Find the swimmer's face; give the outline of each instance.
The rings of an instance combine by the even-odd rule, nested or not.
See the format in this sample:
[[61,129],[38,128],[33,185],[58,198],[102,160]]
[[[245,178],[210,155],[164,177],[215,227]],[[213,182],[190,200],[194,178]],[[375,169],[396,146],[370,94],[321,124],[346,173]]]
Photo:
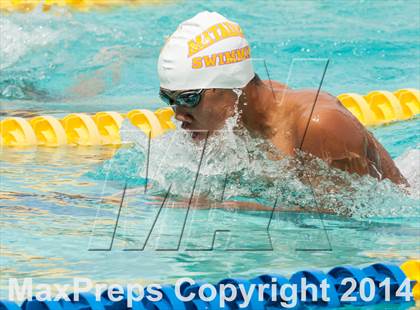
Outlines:
[[195,140],[200,140],[205,139],[208,132],[210,136],[214,131],[222,129],[227,119],[234,115],[235,107],[235,103],[237,99],[237,95],[232,90],[224,89],[208,89],[202,92],[200,101],[196,107],[175,106],[175,118],[182,122],[182,128],[191,131],[192,137]]

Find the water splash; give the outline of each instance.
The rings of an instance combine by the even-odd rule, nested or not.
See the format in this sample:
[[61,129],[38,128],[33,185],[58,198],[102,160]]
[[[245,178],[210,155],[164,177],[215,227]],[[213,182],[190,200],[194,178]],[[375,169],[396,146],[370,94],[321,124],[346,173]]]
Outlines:
[[65,24],[65,20],[54,17],[50,17],[34,12],[25,18],[18,14],[17,15],[3,16],[0,20],[0,69],[2,73],[0,80],[0,97],[8,99],[39,99],[48,97],[45,88],[41,86],[43,82],[46,82],[51,71],[55,70],[57,65],[54,59],[57,53],[57,46],[59,46],[66,34],[54,24],[57,20]]
[[29,30],[25,29],[22,25],[16,24],[10,20],[3,18],[0,21],[0,32],[1,36],[0,45],[0,70],[3,70],[13,65],[22,57],[37,47],[44,46],[56,40],[59,36],[59,32],[53,30],[47,27],[41,25]]
[[395,160],[397,166],[401,172],[406,178],[410,185],[409,191],[411,196],[418,200],[420,199],[420,149],[409,149],[400,156]]
[[[119,39],[123,35],[119,30],[89,21],[83,21],[82,16],[74,16],[69,12],[57,12],[51,15],[35,11],[26,15],[14,14],[0,19],[0,69],[2,73],[0,80],[0,98],[13,99],[29,99],[41,101],[61,100],[67,98],[92,97],[102,94],[119,85],[121,77],[121,66],[127,61],[138,56],[139,50],[130,46],[121,45]],[[112,44],[107,44],[105,38],[116,41]],[[95,42],[95,48],[91,47]]]
[[[307,157],[303,167],[298,159],[282,155],[267,141],[250,137],[246,130],[238,129],[236,123],[238,114],[226,121],[225,128],[208,139],[195,190],[195,195],[207,199],[219,201],[223,193],[223,200],[244,201],[256,203],[271,207],[277,197],[279,207],[286,209],[333,213],[357,218],[390,217],[401,217],[418,216],[418,196],[406,194],[403,189],[386,180],[380,182],[368,176],[361,177],[331,168],[321,160],[314,158],[308,159],[308,154],[300,154]],[[188,198],[191,193],[205,142],[194,143],[186,131],[177,130],[151,141],[148,175],[151,185],[148,194],[161,195],[171,186],[171,194],[175,197]],[[142,132],[127,121],[122,125],[121,134],[123,141],[133,143],[131,147],[121,149],[114,158],[106,162],[91,176],[95,178],[119,181],[127,175],[132,185],[142,185],[146,176],[146,163],[148,143],[148,137]],[[418,156],[418,152],[408,152],[400,162],[407,168],[415,162],[413,156]],[[273,153],[280,160],[272,160]]]

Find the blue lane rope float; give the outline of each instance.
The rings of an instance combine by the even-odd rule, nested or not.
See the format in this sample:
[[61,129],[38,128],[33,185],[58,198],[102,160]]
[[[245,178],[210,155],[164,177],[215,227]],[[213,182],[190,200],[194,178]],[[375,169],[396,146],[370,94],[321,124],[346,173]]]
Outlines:
[[[200,299],[197,294],[202,288],[206,297],[211,296],[203,288],[209,283],[197,281],[193,284],[186,282],[178,288],[183,296],[188,296],[195,292],[195,298],[187,302],[183,302],[177,297],[174,285],[162,285],[159,290],[163,298],[157,301],[151,301],[145,297],[138,301],[134,300],[130,309],[137,310],[159,310],[226,309],[230,310],[237,309],[262,310],[267,309],[303,309],[307,307],[326,307],[333,308],[347,305],[356,306],[363,306],[387,302],[397,304],[413,304],[413,300],[418,298],[416,283],[420,275],[420,261],[413,260],[403,263],[401,268],[396,265],[379,263],[370,265],[364,268],[349,266],[340,266],[333,268],[327,273],[317,270],[303,270],[295,273],[288,279],[278,274],[264,274],[249,280],[237,278],[227,278],[220,281],[214,286],[216,290],[214,299],[207,301]],[[118,294],[121,300],[114,302],[107,296],[109,291],[105,290],[98,301],[93,293],[80,293],[78,302],[73,294],[68,295],[69,301],[62,299],[55,301],[39,301],[34,299],[24,301],[20,307],[13,301],[0,301],[0,310],[129,310],[127,290]],[[229,285],[237,289],[242,286],[247,292],[251,285],[273,284],[275,280],[277,290],[263,289],[263,299],[255,289],[250,296],[250,301],[247,307],[241,308],[244,300],[240,294],[228,301],[224,302],[223,306],[219,303],[222,297],[220,287]],[[282,302],[290,302],[283,299],[282,288],[293,285],[297,288],[297,299],[294,305],[286,307]],[[397,291],[408,281],[411,289],[409,301]],[[327,292],[328,301],[322,300],[320,293],[321,283],[328,283]],[[355,283],[353,290],[349,293],[349,283],[343,283],[343,279],[349,279]],[[306,299],[302,301],[302,278],[305,282],[305,293]],[[388,281],[389,291],[385,292],[383,281]],[[317,288],[317,293],[312,296],[313,290],[310,286]],[[344,293],[349,297],[346,302],[342,300]],[[372,286],[364,286],[363,282],[370,282]],[[144,288],[144,297],[148,296],[149,292]],[[368,302],[365,297],[369,296]]]

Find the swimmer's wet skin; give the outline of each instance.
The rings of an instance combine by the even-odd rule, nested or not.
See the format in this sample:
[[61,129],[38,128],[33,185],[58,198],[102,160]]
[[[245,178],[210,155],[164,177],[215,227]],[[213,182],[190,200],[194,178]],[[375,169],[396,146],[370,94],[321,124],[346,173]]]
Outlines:
[[270,81],[262,81],[253,70],[250,54],[250,48],[239,25],[214,12],[205,11],[182,23],[166,42],[159,57],[158,68],[161,89],[160,95],[166,103],[175,106],[175,118],[183,123],[181,128],[192,131],[192,139],[202,140],[216,131],[222,129],[227,119],[235,115],[239,110],[239,126],[246,128],[252,136],[261,137],[269,141],[285,155],[296,156],[299,151],[311,154],[324,160],[331,166],[352,173],[372,176],[379,180],[388,179],[397,184],[409,185],[385,149],[361,123],[332,95],[321,91],[317,98],[317,90],[294,90],[281,83]]

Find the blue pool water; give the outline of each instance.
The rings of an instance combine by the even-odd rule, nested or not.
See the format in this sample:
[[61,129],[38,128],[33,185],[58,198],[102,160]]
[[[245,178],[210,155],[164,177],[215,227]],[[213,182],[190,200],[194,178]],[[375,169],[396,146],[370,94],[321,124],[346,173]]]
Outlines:
[[[89,277],[97,281],[118,282],[167,283],[184,276],[216,281],[227,276],[248,278],[268,271],[288,275],[301,268],[327,269],[338,264],[362,265],[379,261],[399,262],[420,257],[419,234],[419,118],[372,129],[414,187],[407,195],[387,182],[379,183],[370,179],[349,179],[353,191],[331,196],[352,211],[352,216],[283,212],[275,213],[269,227],[273,250],[260,250],[269,248],[267,229],[271,212],[236,211],[226,202],[228,209],[192,210],[184,227],[185,209],[166,208],[160,213],[144,251],[122,251],[142,247],[157,215],[165,190],[170,186],[179,199],[187,199],[183,193],[190,193],[198,156],[188,143],[174,143],[175,152],[160,156],[183,133],[173,133],[153,142],[151,156],[151,175],[154,183],[148,194],[144,194],[145,140],[137,131],[125,133],[137,143],[118,150],[110,147],[74,148],[3,149],[0,153],[1,191],[1,276],[0,298],[6,298],[7,277],[33,277],[40,283],[67,283],[74,276]],[[325,62],[312,59],[331,59],[322,89],[336,95],[349,91],[363,94],[376,89],[420,88],[420,4],[416,1],[347,1],[340,4],[333,1],[270,1],[262,4],[257,1],[188,1],[181,4],[175,3],[106,12],[77,13],[64,10],[46,14],[41,12],[2,15],[0,21],[0,89],[1,117],[45,114],[62,116],[70,112],[92,112],[110,110],[125,112],[138,107],[153,109],[163,106],[158,99],[157,58],[165,37],[174,31],[179,22],[205,9],[218,11],[241,25],[251,44],[255,67],[262,78],[267,78],[266,61],[270,77],[298,88],[316,87]],[[284,168],[261,160],[241,171],[241,175],[225,189],[227,200],[244,200],[271,205],[278,196],[284,206],[314,205],[315,199],[284,170],[278,183],[264,180],[263,175]],[[224,176],[220,163],[230,169],[242,164],[232,150],[218,153],[218,148],[238,142],[229,136],[225,144],[216,144],[209,150],[220,155],[201,172],[197,193],[219,193]],[[111,242],[123,185],[127,179],[132,192],[122,209],[112,251],[88,251],[108,248]],[[209,247],[213,234],[216,229],[232,231],[219,233],[213,251],[187,251]],[[180,251],[155,251],[176,248],[182,230],[184,236]],[[225,251],[232,248],[242,248],[246,251]]]

